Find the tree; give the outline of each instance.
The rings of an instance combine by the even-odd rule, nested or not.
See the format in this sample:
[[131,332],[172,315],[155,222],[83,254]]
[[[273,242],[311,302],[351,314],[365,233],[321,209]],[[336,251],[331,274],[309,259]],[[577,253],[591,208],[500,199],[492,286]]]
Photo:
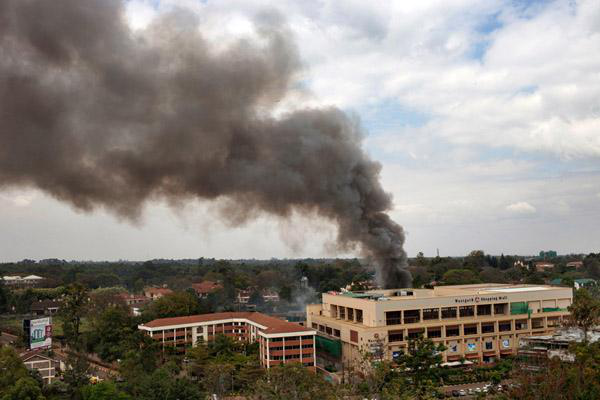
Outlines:
[[92,369],[86,358],[80,355],[74,354],[69,354],[67,361],[67,365],[69,366],[64,373],[64,381],[67,386],[67,390],[72,399],[81,400],[81,389],[90,382],[89,377],[91,375]]
[[587,343],[589,330],[600,323],[600,301],[592,297],[586,289],[580,289],[575,292],[573,304],[568,307],[570,314],[570,324],[583,330],[584,336],[584,343]]
[[260,291],[258,290],[253,290],[249,298],[248,303],[251,304],[258,306],[262,306],[264,304],[264,300],[262,295]]
[[511,266],[510,262],[507,257],[506,258],[502,253],[499,262],[499,268],[502,270],[506,270],[510,268]]
[[300,364],[282,364],[269,369],[265,377],[257,381],[254,387],[254,394],[253,398],[257,400],[278,400],[282,399],[291,400],[308,400],[319,399],[326,400],[335,398],[333,386],[323,379],[322,377],[307,369]]
[[9,298],[9,293],[5,286],[3,282],[4,281],[0,279],[0,314],[5,312],[8,311],[8,307],[9,301],[8,296]]
[[28,371],[24,364],[19,357],[15,350],[7,346],[0,346],[0,397],[5,394],[11,389],[13,384],[21,379],[30,377]]
[[469,269],[453,269],[445,272],[442,279],[445,285],[455,285],[466,284],[479,283],[480,281],[475,272]]
[[76,283],[66,288],[64,299],[59,312],[59,317],[63,323],[63,330],[66,341],[71,346],[77,349],[81,348],[80,335],[81,322],[87,311],[87,307],[89,303],[88,290],[80,284]]
[[118,306],[111,305],[102,312],[95,318],[91,319],[92,329],[85,336],[88,350],[97,353],[103,360],[111,362],[123,357],[128,348],[128,342],[132,335],[137,332],[135,325],[127,310]]
[[424,256],[423,252],[418,252],[417,256],[415,261],[417,266],[425,267],[428,265],[428,261]]
[[42,394],[42,392],[36,381],[33,378],[27,377],[25,378],[20,378],[13,386],[9,388],[6,392],[1,398],[1,400],[45,400],[45,398]]
[[483,267],[487,265],[485,254],[482,250],[472,250],[469,254],[464,260],[464,265],[465,267],[474,271],[480,271]]
[[502,283],[506,282],[506,278],[504,273],[500,269],[491,267],[484,267],[480,273],[480,280],[487,283]]
[[224,335],[217,335],[214,341],[200,345],[188,350],[186,356],[189,361],[188,370],[193,376],[198,378],[206,392],[220,396],[230,393],[247,391],[264,373],[261,367],[257,356],[258,350],[257,344],[247,344],[236,341]]
[[134,388],[132,394],[135,399],[152,400],[176,399],[181,400],[195,400],[203,398],[202,394],[197,385],[196,385],[188,379],[180,377],[181,371],[177,366],[171,363],[167,363],[162,367],[156,370],[152,373],[141,377]]
[[199,312],[199,305],[197,297],[193,294],[183,291],[185,292],[176,292],[168,294],[151,303],[147,310],[144,313],[144,319],[150,319],[184,316],[196,314]]
[[419,399],[433,397],[438,394],[436,388],[440,386],[440,365],[442,361],[442,352],[447,349],[442,345],[437,345],[429,339],[419,337],[418,339],[409,341],[408,348],[406,353],[402,353],[395,360],[400,371],[407,371],[407,375],[410,376],[414,395]]
[[115,384],[112,382],[104,381],[106,382],[101,382],[94,385],[88,385],[82,388],[82,400],[129,400],[132,398],[127,394],[118,390]]

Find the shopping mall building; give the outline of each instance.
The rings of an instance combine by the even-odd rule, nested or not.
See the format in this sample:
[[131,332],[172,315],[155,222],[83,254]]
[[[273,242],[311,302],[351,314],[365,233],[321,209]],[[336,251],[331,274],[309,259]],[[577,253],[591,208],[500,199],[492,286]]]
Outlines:
[[447,349],[443,354],[444,361],[449,363],[465,359],[474,362],[492,362],[496,359],[517,353],[520,337],[552,333],[568,314],[567,308],[572,302],[572,288],[538,285],[476,284],[474,285],[440,286],[430,289],[396,289],[361,292],[331,292],[322,294],[322,304],[307,305],[307,326],[317,331],[317,355],[325,364],[334,365],[337,369],[355,365],[365,352],[383,358],[392,359],[406,350],[409,340],[422,336],[444,345]]
[[157,319],[137,327],[154,339],[162,343],[163,347],[172,347],[183,352],[187,347],[211,341],[220,334],[242,341],[252,343],[258,341],[259,343],[261,365],[267,368],[276,365],[286,363],[300,363],[306,367],[314,369],[316,360],[315,353],[315,330],[290,322],[256,312],[226,312],[170,318]]

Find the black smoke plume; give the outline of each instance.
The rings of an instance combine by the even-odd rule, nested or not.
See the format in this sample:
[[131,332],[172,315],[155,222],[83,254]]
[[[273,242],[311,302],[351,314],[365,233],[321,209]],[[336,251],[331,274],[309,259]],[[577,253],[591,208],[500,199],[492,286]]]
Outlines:
[[0,187],[21,186],[35,187],[86,212],[102,206],[127,219],[138,219],[146,202],[161,198],[175,203],[194,198],[227,202],[227,219],[240,224],[260,211],[287,218],[294,210],[318,215],[337,223],[339,247],[348,250],[357,247],[377,264],[380,282],[386,287],[409,286],[411,276],[405,271],[404,232],[386,213],[392,206],[390,195],[384,192],[379,181],[380,164],[369,159],[361,147],[362,132],[358,123],[336,108],[306,108],[275,117],[271,112],[297,82],[298,54],[282,21],[274,16],[259,18],[256,27],[258,38],[233,41],[227,45],[208,42],[201,33],[199,21],[189,13],[177,10],[159,18],[144,30],[132,31],[125,19],[123,2],[114,0],[0,0]]

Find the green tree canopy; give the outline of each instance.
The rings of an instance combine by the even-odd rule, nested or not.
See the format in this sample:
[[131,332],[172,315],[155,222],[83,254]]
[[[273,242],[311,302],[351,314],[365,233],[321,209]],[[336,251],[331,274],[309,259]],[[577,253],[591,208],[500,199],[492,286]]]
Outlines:
[[1,400],[45,400],[45,399],[39,386],[35,379],[29,377],[25,377],[17,380],[5,393],[1,398]]
[[144,313],[144,319],[151,319],[173,317],[197,314],[200,312],[198,298],[190,292],[183,291],[185,292],[176,292],[168,294],[151,303]]
[[254,390],[253,398],[257,400],[312,400],[317,399],[324,400],[335,399],[335,394],[333,386],[324,380],[322,376],[318,375],[299,364],[284,364],[270,368],[265,377],[257,381]]
[[82,388],[82,400],[129,400],[132,398],[127,394],[118,390],[116,386],[113,382],[106,381],[93,385],[88,385]]
[[443,280],[444,284],[453,285],[479,283],[480,281],[477,275],[473,270],[467,269],[452,269],[444,273],[442,280]]
[[574,300],[572,305],[568,309],[570,313],[570,324],[582,329],[584,333],[584,343],[587,343],[589,330],[600,323],[600,300],[593,297],[588,290],[582,288],[575,291]]

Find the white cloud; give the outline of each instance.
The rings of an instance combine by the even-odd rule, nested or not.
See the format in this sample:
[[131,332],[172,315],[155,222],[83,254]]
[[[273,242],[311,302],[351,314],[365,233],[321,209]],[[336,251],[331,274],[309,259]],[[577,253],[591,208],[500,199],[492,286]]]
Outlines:
[[517,202],[506,206],[506,210],[516,214],[532,214],[536,213],[536,209],[534,206],[527,202]]
[[16,190],[12,191],[8,191],[0,194],[0,199],[9,204],[15,207],[22,208],[29,207],[33,203],[37,196],[36,191],[24,190]]

